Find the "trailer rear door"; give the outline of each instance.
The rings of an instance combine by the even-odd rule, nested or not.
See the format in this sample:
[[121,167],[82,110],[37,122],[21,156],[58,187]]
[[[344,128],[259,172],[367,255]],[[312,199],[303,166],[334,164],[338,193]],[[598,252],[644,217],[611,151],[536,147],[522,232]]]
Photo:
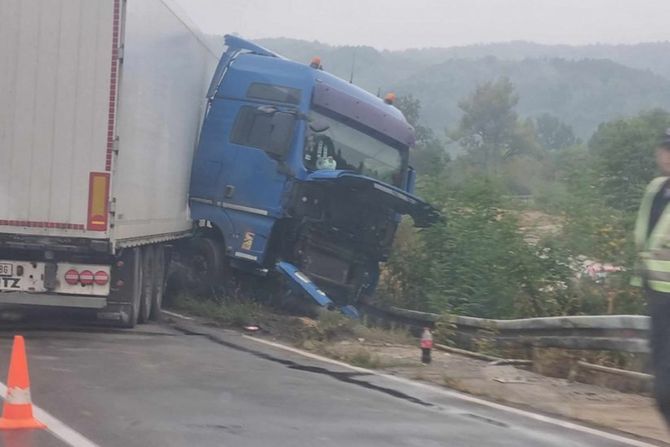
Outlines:
[[118,57],[122,26],[122,0],[1,0],[0,5],[0,233],[97,238],[107,238],[109,225],[108,200],[112,151],[114,145]]

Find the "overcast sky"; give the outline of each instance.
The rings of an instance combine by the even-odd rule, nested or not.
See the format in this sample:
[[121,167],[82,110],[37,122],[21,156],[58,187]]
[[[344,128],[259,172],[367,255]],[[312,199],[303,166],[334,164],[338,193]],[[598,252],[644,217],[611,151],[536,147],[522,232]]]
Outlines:
[[441,47],[486,42],[524,40],[546,43],[584,44],[591,43],[627,43],[670,40],[670,0],[175,0],[205,32],[215,34],[236,33],[249,38],[272,37],[288,37],[319,41],[332,44],[367,45],[382,49],[398,49],[437,46]]

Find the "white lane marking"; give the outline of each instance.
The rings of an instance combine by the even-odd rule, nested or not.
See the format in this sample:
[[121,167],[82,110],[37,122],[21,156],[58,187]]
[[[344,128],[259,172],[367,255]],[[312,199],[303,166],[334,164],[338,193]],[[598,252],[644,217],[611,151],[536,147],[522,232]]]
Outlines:
[[[63,442],[72,447],[101,447],[96,444],[58,419],[53,416],[49,413],[33,404],[33,412],[35,417],[41,422],[47,425],[47,430]],[[7,388],[5,384],[0,382],[0,393],[3,397],[7,395]]]
[[193,318],[174,312],[161,309],[161,313],[174,317],[186,320],[193,320]]
[[599,437],[634,447],[657,447],[662,444],[653,444],[588,427],[574,423],[492,402],[454,391],[400,377],[385,374],[372,370],[355,366],[285,345],[246,335],[241,335],[246,339],[287,351],[309,358],[347,368],[354,371],[374,375],[415,387],[422,388],[449,397],[454,398],[499,410],[545,423]]

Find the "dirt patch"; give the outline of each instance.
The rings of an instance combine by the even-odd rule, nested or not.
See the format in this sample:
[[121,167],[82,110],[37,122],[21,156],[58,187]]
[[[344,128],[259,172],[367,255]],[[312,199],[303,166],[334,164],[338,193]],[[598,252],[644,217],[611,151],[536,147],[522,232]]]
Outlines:
[[558,216],[548,214],[538,210],[525,210],[518,214],[519,224],[519,231],[523,234],[526,241],[533,244],[544,238],[557,235],[561,232],[563,224],[563,219]]
[[433,362],[427,366],[420,364],[420,352],[417,346],[387,346],[376,344],[338,342],[328,347],[326,354],[336,352],[339,358],[346,358],[348,350],[369,349],[378,359],[379,368],[391,374],[441,385],[471,394],[502,402],[523,406],[648,438],[670,443],[670,437],[650,397],[619,392],[598,386],[582,384],[544,376],[533,372],[507,365],[493,365],[489,362],[433,350]]

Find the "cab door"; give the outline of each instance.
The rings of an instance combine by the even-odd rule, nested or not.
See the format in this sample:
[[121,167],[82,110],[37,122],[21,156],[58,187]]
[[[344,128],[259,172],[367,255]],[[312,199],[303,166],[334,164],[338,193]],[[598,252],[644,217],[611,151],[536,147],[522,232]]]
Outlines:
[[225,203],[254,209],[259,214],[280,216],[281,212],[281,201],[289,170],[287,162],[296,136],[298,125],[297,114],[291,110],[281,109],[275,106],[241,102],[230,133],[230,147],[236,152],[235,164],[223,166],[221,189],[224,195],[220,200]]
[[223,185],[232,183],[233,168],[236,164],[238,147],[229,143],[230,130],[233,126],[239,107],[236,102],[223,99],[215,98],[212,102],[208,113],[203,124],[198,147],[194,157],[191,176],[190,197],[198,202],[203,200],[216,203],[223,199]]

